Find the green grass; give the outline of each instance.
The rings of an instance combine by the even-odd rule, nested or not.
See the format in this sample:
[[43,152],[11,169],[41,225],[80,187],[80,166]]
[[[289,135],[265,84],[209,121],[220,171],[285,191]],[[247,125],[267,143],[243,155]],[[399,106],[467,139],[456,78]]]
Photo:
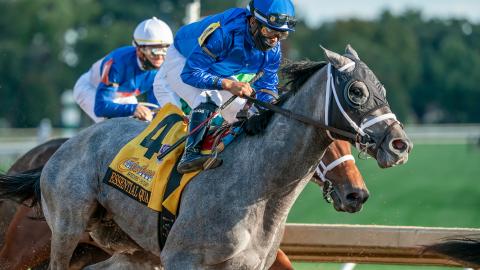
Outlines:
[[[423,226],[444,227],[480,227],[480,212],[477,208],[480,204],[480,149],[470,145],[416,145],[407,164],[389,169],[380,169],[373,159],[356,161],[363,175],[370,192],[370,198],[360,213],[352,214],[336,212],[331,205],[325,204],[318,189],[314,184],[309,184],[295,204],[288,218],[288,222],[305,223],[344,224],[366,224]],[[432,267],[361,265],[354,269],[362,270],[405,269],[425,270],[452,269],[444,267]],[[339,269],[337,264],[313,264],[295,263],[296,268],[305,270],[322,269]]]

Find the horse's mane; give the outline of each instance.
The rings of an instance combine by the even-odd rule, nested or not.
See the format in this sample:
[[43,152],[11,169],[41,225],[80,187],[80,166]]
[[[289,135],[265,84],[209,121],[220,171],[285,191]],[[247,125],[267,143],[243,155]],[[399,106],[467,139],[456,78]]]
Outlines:
[[[287,82],[279,87],[280,97],[276,103],[276,105],[280,106],[298,91],[305,82],[317,71],[326,65],[326,62],[320,62],[307,60],[303,60],[294,62],[289,60],[286,60],[280,69],[281,77]],[[252,116],[245,122],[245,130],[248,135],[254,135],[263,132],[266,128],[272,117],[275,112],[268,110],[262,110],[259,115]]]
[[286,83],[281,87],[280,91],[284,93],[286,92],[290,92],[294,93],[298,91],[305,82],[317,71],[323,67],[328,63],[324,62],[320,62],[307,60],[295,61],[285,60],[280,69],[280,73],[282,77],[286,80]]

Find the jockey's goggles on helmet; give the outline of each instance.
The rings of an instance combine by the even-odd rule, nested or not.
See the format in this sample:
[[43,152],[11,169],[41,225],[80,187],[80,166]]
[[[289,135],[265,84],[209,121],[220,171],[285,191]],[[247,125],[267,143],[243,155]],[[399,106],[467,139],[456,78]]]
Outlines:
[[138,43],[134,41],[135,46],[139,48],[144,54],[147,54],[154,57],[157,56],[165,56],[170,45],[169,44],[161,45],[139,45]]
[[285,14],[270,14],[267,18],[268,24],[275,27],[282,28],[286,25],[287,27],[288,25],[288,29],[294,29],[296,25],[297,22],[295,18]]
[[140,49],[143,53],[148,54],[152,56],[165,56],[169,47],[169,45],[165,45],[163,46],[141,46]]
[[264,25],[261,25],[260,30],[261,34],[266,38],[270,39],[275,37],[279,39],[279,40],[283,40],[287,38],[289,36],[289,32],[287,31],[280,31],[274,30]]
[[294,31],[297,21],[294,17],[284,14],[271,14],[267,16],[263,14],[256,9],[254,9],[253,15],[254,15],[256,19],[262,22],[262,24],[266,24],[273,28],[280,29],[288,31]]

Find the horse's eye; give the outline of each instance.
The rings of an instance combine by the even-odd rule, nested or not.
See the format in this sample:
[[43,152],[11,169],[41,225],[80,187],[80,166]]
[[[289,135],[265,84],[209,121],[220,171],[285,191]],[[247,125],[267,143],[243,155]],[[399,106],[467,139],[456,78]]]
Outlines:
[[347,97],[348,99],[353,105],[358,106],[364,105],[368,100],[369,96],[369,92],[367,87],[363,82],[359,82],[357,81],[352,84],[349,88],[347,92]]

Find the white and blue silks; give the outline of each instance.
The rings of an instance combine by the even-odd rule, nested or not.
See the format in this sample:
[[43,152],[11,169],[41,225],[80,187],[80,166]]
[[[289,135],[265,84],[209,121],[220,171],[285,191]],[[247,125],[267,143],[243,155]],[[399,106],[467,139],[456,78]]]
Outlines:
[[96,123],[106,118],[121,117],[133,115],[138,102],[136,96],[145,93],[147,101],[154,104],[158,104],[152,89],[153,80],[158,70],[141,70],[134,47],[129,46],[116,49],[100,60],[93,64],[89,71],[82,75],[77,81],[74,87],[74,98],[77,103]]
[[[249,32],[247,16],[248,10],[240,8],[233,8],[222,13],[206,17],[201,21],[182,27],[175,36],[174,45],[169,48],[165,61],[157,75],[154,81],[154,93],[161,106],[169,102],[180,106],[180,98],[184,99],[190,107],[194,108],[205,101],[208,94],[218,107],[231,97],[231,93],[221,88],[222,79],[231,77],[240,74],[255,74],[262,71],[263,75],[251,86],[256,90],[267,89],[277,94],[278,78],[277,74],[281,59],[281,53],[279,44],[271,50],[263,51],[256,49]],[[234,122],[236,114],[243,106],[246,100],[237,99],[221,113],[228,122]],[[259,92],[257,98],[269,103],[274,97],[267,93]]]

